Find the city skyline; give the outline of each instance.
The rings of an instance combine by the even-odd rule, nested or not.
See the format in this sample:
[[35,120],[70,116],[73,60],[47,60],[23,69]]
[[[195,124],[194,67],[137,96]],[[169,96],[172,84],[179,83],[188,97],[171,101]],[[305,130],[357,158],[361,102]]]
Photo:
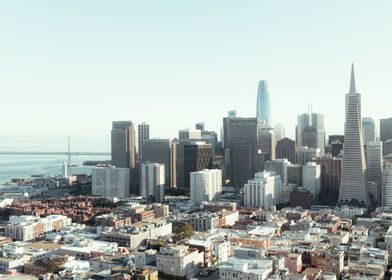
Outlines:
[[[73,6],[61,1],[55,6],[43,0],[41,5],[28,3],[22,8],[13,3],[1,4],[0,23],[8,28],[0,31],[5,43],[0,48],[0,90],[4,99],[0,117],[11,121],[3,122],[0,136],[4,139],[15,139],[22,136],[28,139],[59,137],[69,135],[85,139],[106,139],[109,144],[111,122],[115,120],[132,120],[135,124],[146,122],[151,125],[151,138],[174,138],[180,129],[192,128],[196,122],[205,121],[207,129],[219,131],[228,110],[236,109],[239,116],[254,118],[258,80],[268,81],[271,98],[271,108],[274,124],[280,123],[286,128],[288,136],[293,139],[297,115],[306,112],[309,103],[313,104],[314,112],[324,114],[326,134],[344,134],[344,104],[341,93],[347,91],[346,76],[348,65],[353,61],[357,67],[358,88],[363,94],[363,117],[373,117],[378,128],[380,118],[390,117],[387,103],[389,85],[388,68],[392,61],[392,56],[388,51],[392,44],[387,28],[392,22],[387,12],[392,4],[381,0],[376,7],[365,2],[353,7],[353,0],[342,3],[338,1],[303,7],[297,3],[261,4],[255,1],[240,5],[233,1],[225,2],[225,14],[219,14],[221,5],[202,2],[177,3],[174,7],[157,4],[155,8],[149,5],[124,3],[118,6],[86,1]],[[272,12],[260,17],[260,10],[268,10]],[[232,18],[237,15],[239,20],[233,23]],[[328,101],[331,107],[325,106]]]

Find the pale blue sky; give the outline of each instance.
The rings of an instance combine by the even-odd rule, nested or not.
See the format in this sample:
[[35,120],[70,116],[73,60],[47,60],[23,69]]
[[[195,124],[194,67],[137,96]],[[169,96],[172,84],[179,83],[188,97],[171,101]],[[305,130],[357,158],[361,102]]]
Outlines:
[[286,127],[289,135],[293,137],[296,116],[306,111],[311,100],[315,112],[324,113],[327,133],[342,133],[344,118],[344,95],[348,90],[351,61],[355,63],[356,69],[357,90],[362,93],[363,115],[378,118],[391,116],[392,93],[390,84],[392,59],[392,1],[293,1],[231,1],[227,0],[161,1],[86,1],[36,1],[0,0],[0,82],[1,110],[0,138],[7,139],[22,137],[26,139],[55,139],[70,135],[77,138],[95,141],[108,141],[112,120],[131,120],[150,123],[152,137],[175,137],[179,128],[193,127],[195,122],[204,121],[209,129],[218,130],[227,111],[235,108],[240,116],[254,116],[258,79],[268,80],[272,103],[272,118]]

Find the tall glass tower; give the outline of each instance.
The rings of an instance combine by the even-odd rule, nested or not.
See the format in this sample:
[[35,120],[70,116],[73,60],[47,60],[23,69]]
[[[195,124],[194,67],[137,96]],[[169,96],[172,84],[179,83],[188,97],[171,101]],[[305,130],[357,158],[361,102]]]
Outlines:
[[270,100],[270,96],[269,94],[267,81],[263,80],[259,81],[257,96],[257,101],[256,112],[257,119],[263,123],[266,127],[271,127],[272,124],[271,119]]

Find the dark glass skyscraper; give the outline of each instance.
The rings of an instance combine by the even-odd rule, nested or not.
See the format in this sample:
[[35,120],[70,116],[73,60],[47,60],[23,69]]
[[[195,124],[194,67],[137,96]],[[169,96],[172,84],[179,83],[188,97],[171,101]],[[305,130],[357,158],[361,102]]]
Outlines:
[[266,127],[271,127],[272,123],[271,124],[271,119],[270,98],[270,94],[269,94],[267,81],[261,80],[259,82],[257,96],[257,100],[256,113],[257,119],[263,123]]

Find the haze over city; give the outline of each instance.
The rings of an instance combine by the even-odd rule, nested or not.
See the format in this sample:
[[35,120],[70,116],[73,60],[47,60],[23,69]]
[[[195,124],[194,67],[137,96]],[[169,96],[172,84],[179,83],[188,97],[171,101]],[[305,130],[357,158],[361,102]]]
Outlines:
[[272,121],[286,127],[288,136],[293,137],[297,115],[307,111],[308,104],[312,102],[314,111],[325,115],[326,134],[343,133],[344,117],[344,95],[348,92],[350,63],[355,62],[357,89],[362,95],[362,115],[373,117],[377,124],[379,118],[387,117],[390,110],[390,73],[392,41],[390,32],[392,3],[388,1],[330,1],[322,3],[307,1],[152,1],[135,2],[123,1],[87,1],[70,3],[69,1],[2,1],[0,5],[0,37],[0,89],[2,100],[0,137],[5,141],[16,139],[56,139],[69,135],[82,139],[109,142],[112,120],[132,120],[137,123],[144,121],[151,124],[151,137],[176,138],[179,128],[189,128],[199,121],[205,122],[208,129],[218,131],[228,110],[236,109],[239,116],[254,117],[258,80],[268,80],[271,97]]

